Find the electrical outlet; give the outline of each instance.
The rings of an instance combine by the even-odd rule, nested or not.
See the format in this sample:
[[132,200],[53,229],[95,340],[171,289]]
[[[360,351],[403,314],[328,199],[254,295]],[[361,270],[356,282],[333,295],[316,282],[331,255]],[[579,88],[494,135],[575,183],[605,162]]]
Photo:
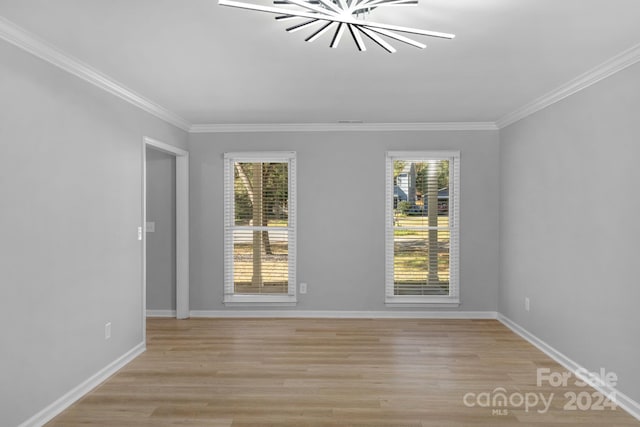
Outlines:
[[104,329],[105,336],[105,340],[106,340],[110,339],[111,335],[111,322],[107,322],[105,325],[105,331]]
[[307,283],[300,283],[299,287],[300,293],[301,294],[306,294],[307,292]]
[[530,311],[530,301],[529,297],[525,297],[525,309],[526,311]]

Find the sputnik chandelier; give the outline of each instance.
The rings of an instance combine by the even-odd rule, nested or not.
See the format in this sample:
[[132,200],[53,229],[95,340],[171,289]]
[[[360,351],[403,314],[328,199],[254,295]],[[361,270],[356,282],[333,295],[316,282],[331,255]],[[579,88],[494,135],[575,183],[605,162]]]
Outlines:
[[[387,42],[382,36],[420,48],[424,49],[426,45],[398,33],[404,33],[449,39],[453,39],[456,35],[374,22],[364,21],[364,16],[374,9],[380,7],[417,5],[419,0],[274,0],[276,7],[259,5],[231,0],[219,0],[219,5],[270,13],[276,14],[276,21],[298,21],[293,25],[285,29],[291,33],[310,28],[316,30],[304,40],[308,42],[313,42],[324,34],[335,29],[330,45],[333,49],[337,47],[345,31],[349,31],[358,50],[365,51],[366,47],[363,40],[362,34],[388,52],[393,54],[397,50]],[[300,23],[299,18],[308,19]],[[278,7],[283,4],[292,7]]]

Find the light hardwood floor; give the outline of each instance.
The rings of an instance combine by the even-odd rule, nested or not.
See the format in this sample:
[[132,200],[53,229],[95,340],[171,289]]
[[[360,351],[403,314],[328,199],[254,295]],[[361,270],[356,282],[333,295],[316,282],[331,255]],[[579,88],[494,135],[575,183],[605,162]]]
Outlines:
[[[572,377],[567,387],[536,386],[536,368],[548,368],[556,372],[565,372],[562,367],[495,320],[231,319],[148,319],[148,350],[47,425],[71,427],[83,425],[114,426],[403,426],[408,427],[486,425],[636,426],[640,423],[622,410],[565,410],[565,393],[592,393],[593,389],[576,386]],[[495,408],[506,412],[500,415],[491,407],[470,407],[481,393],[492,393],[501,386],[514,404]],[[544,405],[540,403],[528,411],[515,407],[526,393],[542,394],[547,401],[553,392],[550,410],[542,414]]]

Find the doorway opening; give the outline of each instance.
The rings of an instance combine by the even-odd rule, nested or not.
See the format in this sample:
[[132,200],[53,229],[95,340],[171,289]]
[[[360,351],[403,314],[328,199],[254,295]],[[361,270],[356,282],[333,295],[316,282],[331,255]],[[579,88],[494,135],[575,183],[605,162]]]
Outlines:
[[[188,174],[189,152],[150,138],[145,137],[142,144],[143,174],[142,181],[143,193],[142,222],[144,226],[142,251],[143,333],[146,329],[146,318],[148,314],[169,316],[184,319],[189,317],[189,247]],[[148,256],[154,252],[165,251],[159,257],[171,255],[171,266],[166,266],[160,274],[168,274],[164,292],[153,289],[153,297],[156,301],[165,299],[163,304],[169,309],[159,311],[153,310],[147,311],[147,280],[156,273],[148,275],[147,268]],[[151,187],[147,181],[149,169],[148,158],[148,148],[150,159],[163,162],[163,157],[169,161],[164,162],[168,176],[171,181],[165,190]],[[161,194],[160,203],[171,203],[168,211],[160,214],[162,220],[148,217],[148,192],[151,188],[156,195]],[[154,235],[154,248],[148,248],[148,238],[151,233],[160,233],[161,229],[163,236]],[[175,294],[166,296],[166,286],[171,286],[172,294],[174,277],[175,277]],[[175,301],[175,311],[171,308]],[[158,258],[152,261],[158,264]]]

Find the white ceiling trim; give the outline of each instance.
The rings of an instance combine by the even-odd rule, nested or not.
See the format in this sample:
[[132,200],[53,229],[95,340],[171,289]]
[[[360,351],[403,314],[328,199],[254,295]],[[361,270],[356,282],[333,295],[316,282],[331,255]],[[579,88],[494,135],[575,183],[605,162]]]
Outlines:
[[143,97],[106,75],[77,59],[63,52],[0,15],[0,38],[116,96],[172,125],[191,133],[259,132],[360,131],[427,131],[494,130],[501,129],[514,123],[604,79],[640,61],[640,44],[635,45],[543,96],[501,117],[495,122],[394,123],[318,123],[248,124],[191,124],[173,112]]
[[640,61],[640,44],[637,44],[588,71],[541,97],[500,118],[496,123],[497,127],[501,129],[514,123],[586,88],[630,66]]
[[0,16],[0,38],[62,69],[116,96],[178,128],[188,131],[190,126],[188,122],[174,113],[134,92],[118,82],[79,60],[63,52],[8,20]]
[[338,132],[343,131],[459,131],[498,130],[496,124],[492,122],[456,122],[428,123],[423,123],[296,123],[264,124],[197,124],[190,126],[189,133],[225,133],[248,132],[321,132],[334,131]]

